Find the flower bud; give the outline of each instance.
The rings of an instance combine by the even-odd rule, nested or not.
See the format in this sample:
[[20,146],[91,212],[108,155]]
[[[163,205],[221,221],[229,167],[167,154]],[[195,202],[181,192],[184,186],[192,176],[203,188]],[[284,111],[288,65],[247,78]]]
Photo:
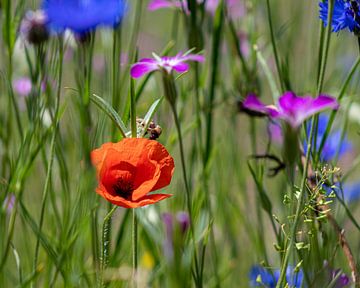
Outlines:
[[190,219],[188,213],[184,212],[178,212],[176,216],[176,219],[180,227],[180,231],[181,231],[184,235],[189,228],[190,224]]
[[25,40],[31,44],[38,45],[48,40],[49,36],[49,32],[46,26],[47,22],[47,17],[45,13],[41,10],[35,11],[28,11],[21,22],[19,31],[24,40]]

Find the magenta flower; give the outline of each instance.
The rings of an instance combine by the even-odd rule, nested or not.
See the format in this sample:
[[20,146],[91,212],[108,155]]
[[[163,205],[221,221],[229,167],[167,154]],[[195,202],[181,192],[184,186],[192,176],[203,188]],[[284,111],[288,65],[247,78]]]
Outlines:
[[313,115],[326,109],[338,109],[339,105],[335,99],[329,96],[321,95],[316,98],[313,98],[309,96],[299,97],[294,92],[287,92],[279,98],[277,107],[272,105],[266,106],[254,95],[250,95],[244,100],[243,105],[245,109],[263,114],[275,119],[281,119],[287,122],[295,129],[296,129],[308,118]]
[[148,73],[158,70],[163,70],[170,74],[174,70],[179,73],[183,73],[189,71],[189,64],[185,63],[188,61],[204,62],[205,58],[201,55],[191,54],[185,54],[179,53],[173,57],[166,56],[160,57],[153,53],[154,58],[146,58],[142,59],[138,62],[132,65],[130,73],[133,78],[139,78]]

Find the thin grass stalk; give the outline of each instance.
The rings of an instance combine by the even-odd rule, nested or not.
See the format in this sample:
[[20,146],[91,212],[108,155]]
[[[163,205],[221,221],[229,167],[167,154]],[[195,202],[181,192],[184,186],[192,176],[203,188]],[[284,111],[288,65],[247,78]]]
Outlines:
[[272,46],[275,59],[275,62],[279,79],[280,84],[282,92],[286,91],[285,90],[285,86],[282,78],[282,74],[278,52],[276,43],[274,30],[273,27],[272,16],[271,11],[270,0],[266,0],[267,9],[268,19],[268,23],[270,31],[271,41]]
[[[119,80],[121,75],[120,70],[121,54],[121,41],[122,29],[120,24],[118,28],[114,29],[113,34],[112,60],[112,105],[114,109],[118,112],[120,103],[120,86],[121,82]],[[114,124],[112,127],[112,139],[113,141],[117,139],[116,134],[116,127]]]
[[[61,38],[58,38],[59,44],[59,63],[58,80],[58,84],[55,105],[55,110],[53,122],[53,129],[50,147],[50,156],[48,164],[46,177],[43,191],[42,196],[42,200],[40,216],[39,225],[39,231],[41,232],[44,220],[45,212],[46,201],[49,190],[49,186],[51,182],[51,177],[54,159],[55,157],[55,149],[56,139],[59,123],[59,114],[60,100],[62,80],[63,64],[63,42]],[[34,257],[33,266],[33,273],[35,273],[37,265],[39,253],[40,244],[40,240],[39,235],[37,238]]]
[[[177,132],[178,136],[179,143],[182,173],[186,194],[186,199],[187,207],[190,219],[194,221],[192,206],[192,194],[190,189],[188,180],[187,175],[185,156],[182,133],[181,129],[181,125],[176,108],[177,92],[173,76],[172,74],[168,74],[166,71],[162,71],[163,73],[163,79],[164,91],[167,99],[170,105],[172,111]],[[194,249],[194,253],[195,271],[194,273],[196,285],[198,287],[202,287],[202,281],[198,261],[197,247],[195,237],[195,230],[193,221],[190,221],[191,238],[193,243]]]
[[221,4],[221,8],[217,10],[217,14],[215,18],[216,23],[214,23],[214,33],[212,45],[211,70],[211,75],[209,91],[209,98],[207,102],[206,124],[205,155],[204,157],[206,165],[209,160],[212,148],[213,128],[213,108],[215,98],[216,88],[217,81],[219,72],[219,66],[221,39],[223,29],[224,15],[224,6],[225,5]]

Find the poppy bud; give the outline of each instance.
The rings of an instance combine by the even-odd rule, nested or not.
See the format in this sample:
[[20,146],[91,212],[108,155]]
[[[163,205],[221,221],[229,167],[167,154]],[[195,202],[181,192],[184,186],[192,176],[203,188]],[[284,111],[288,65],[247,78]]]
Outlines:
[[21,36],[28,42],[35,45],[39,45],[48,40],[49,36],[49,32],[46,26],[47,22],[47,17],[45,13],[41,10],[35,11],[28,11],[21,22],[19,31]]

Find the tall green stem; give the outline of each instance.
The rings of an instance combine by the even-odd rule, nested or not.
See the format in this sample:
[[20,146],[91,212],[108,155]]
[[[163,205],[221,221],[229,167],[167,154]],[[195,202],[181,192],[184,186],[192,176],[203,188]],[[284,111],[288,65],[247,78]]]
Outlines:
[[278,54],[276,42],[275,37],[274,28],[273,30],[272,16],[271,11],[270,0],[268,0],[266,1],[267,7],[268,21],[270,32],[272,46],[275,59],[276,66],[280,84],[282,92],[286,91],[285,90],[284,82],[283,82],[282,78],[280,62]]
[[132,224],[132,253],[133,257],[132,262],[132,266],[133,270],[132,275],[133,288],[136,288],[137,286],[137,274],[138,258],[137,241],[138,243],[137,237],[138,239],[138,225],[135,208],[133,208]]
[[[55,110],[53,122],[53,128],[51,141],[50,148],[50,159],[48,163],[47,172],[45,183],[42,196],[42,202],[40,215],[39,226],[39,231],[41,232],[43,224],[45,212],[46,201],[48,193],[51,180],[52,169],[54,160],[55,152],[56,138],[58,129],[59,121],[59,114],[60,100],[62,80],[63,60],[63,43],[61,38],[59,38],[59,64],[58,79],[57,96],[56,94]],[[39,252],[40,240],[39,233],[37,238],[35,250],[33,269],[33,273],[35,273],[37,265],[38,258]]]

